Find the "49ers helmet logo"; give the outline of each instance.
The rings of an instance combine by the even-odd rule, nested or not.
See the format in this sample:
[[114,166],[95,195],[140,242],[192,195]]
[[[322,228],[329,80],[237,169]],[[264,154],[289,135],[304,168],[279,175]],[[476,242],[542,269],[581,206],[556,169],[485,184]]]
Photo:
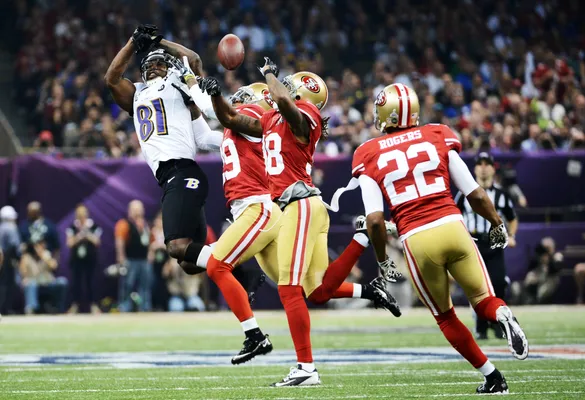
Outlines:
[[267,104],[268,103],[270,107],[272,107],[274,106],[274,102],[272,98],[268,89],[263,89],[261,93],[263,97]]
[[376,98],[375,105],[380,106],[384,106],[386,103],[386,96],[384,91],[382,90],[377,96]]
[[302,82],[305,87],[310,91],[314,93],[318,93],[320,90],[319,84],[317,82],[313,77],[304,75],[301,79]]

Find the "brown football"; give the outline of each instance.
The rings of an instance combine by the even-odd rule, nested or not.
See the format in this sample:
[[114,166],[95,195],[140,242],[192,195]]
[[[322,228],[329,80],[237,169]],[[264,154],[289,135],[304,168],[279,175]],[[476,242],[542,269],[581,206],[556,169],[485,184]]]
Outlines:
[[222,66],[228,70],[234,70],[240,66],[243,63],[245,55],[245,50],[242,41],[235,34],[228,34],[223,37],[219,43],[217,53],[218,59]]

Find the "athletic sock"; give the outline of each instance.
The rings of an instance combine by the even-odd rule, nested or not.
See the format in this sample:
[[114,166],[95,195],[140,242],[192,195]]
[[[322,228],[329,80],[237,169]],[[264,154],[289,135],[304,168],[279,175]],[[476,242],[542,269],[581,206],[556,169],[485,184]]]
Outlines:
[[484,299],[475,305],[474,309],[476,313],[478,318],[489,321],[493,322],[497,322],[496,313],[497,309],[502,306],[506,306],[506,303],[501,299],[494,296],[491,296]]
[[232,274],[233,267],[227,263],[219,261],[215,257],[211,256],[208,262],[207,272],[211,280],[218,286],[231,310],[240,322],[246,321],[254,317],[253,313],[248,300],[248,296],[245,290]]
[[303,290],[301,286],[283,285],[279,285],[278,289],[281,301],[283,305],[287,318],[291,335],[297,356],[298,363],[313,363],[310,333],[310,317],[308,309],[303,296]]

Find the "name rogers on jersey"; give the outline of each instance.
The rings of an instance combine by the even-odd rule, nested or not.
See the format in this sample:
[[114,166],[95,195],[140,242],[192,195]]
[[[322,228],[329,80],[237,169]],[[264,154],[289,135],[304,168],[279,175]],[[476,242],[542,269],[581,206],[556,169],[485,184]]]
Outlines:
[[411,131],[406,133],[395,136],[390,137],[379,142],[380,149],[386,149],[393,146],[406,142],[416,140],[422,138],[422,134],[420,130]]

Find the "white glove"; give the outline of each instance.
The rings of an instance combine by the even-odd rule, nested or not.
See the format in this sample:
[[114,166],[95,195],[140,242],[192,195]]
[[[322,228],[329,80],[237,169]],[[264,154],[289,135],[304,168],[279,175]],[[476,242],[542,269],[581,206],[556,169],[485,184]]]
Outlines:
[[402,274],[398,271],[394,262],[394,261],[387,259],[382,262],[377,262],[380,269],[382,276],[386,281],[391,282],[395,282],[399,279],[402,278]]
[[499,226],[493,227],[493,225],[490,229],[489,234],[490,245],[491,249],[501,248],[503,249],[507,247],[508,243],[508,234],[506,228],[504,224],[500,224]]
[[189,64],[187,56],[184,56],[182,60],[182,61],[175,59],[174,66],[179,70],[180,74],[183,79],[186,84],[189,79],[195,79],[196,77],[195,73],[192,70]]

